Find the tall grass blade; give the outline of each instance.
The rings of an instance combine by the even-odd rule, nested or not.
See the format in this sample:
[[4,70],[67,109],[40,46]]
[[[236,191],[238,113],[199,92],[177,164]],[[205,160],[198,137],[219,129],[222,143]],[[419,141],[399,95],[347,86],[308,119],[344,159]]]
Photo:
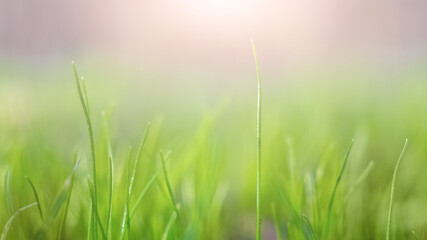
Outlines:
[[170,230],[175,222],[177,218],[177,216],[178,216],[176,211],[173,211],[171,216],[166,227],[165,228],[164,232],[162,236],[162,240],[167,240],[169,235]]
[[257,112],[257,201],[256,205],[257,211],[257,230],[256,239],[259,240],[261,239],[261,218],[260,214],[261,182],[261,98],[261,83],[260,72],[259,68],[257,52],[256,53],[255,45],[253,40],[251,40],[252,48],[255,61],[257,78],[258,86]]
[[[83,110],[85,117],[87,127],[88,131],[91,151],[92,164],[92,178],[94,190],[94,203],[93,208],[96,213],[98,213],[97,204],[98,201],[97,196],[97,186],[96,163],[95,151],[93,131],[90,115],[90,113],[88,101],[88,97],[85,84],[82,78],[82,84],[79,80],[79,76],[75,65],[73,61],[72,63],[73,69],[78,92],[80,100]],[[82,89],[82,85],[83,87],[83,92]]]
[[32,189],[35,199],[37,203],[37,206],[41,220],[43,220],[43,213],[40,202],[37,191],[33,183],[29,177],[27,176],[25,176],[26,179],[30,185]]
[[14,213],[9,219],[5,225],[3,229],[2,235],[1,236],[1,240],[6,240],[7,236],[7,234],[14,220],[19,214],[27,209],[28,209],[38,204],[36,203],[38,202],[34,202],[34,203],[27,205],[21,208]]
[[130,205],[131,187],[131,183],[132,179],[131,172],[131,150],[130,148],[128,161],[127,176],[127,186],[126,205],[126,209],[125,207],[126,212],[125,217],[126,215],[126,224],[127,238],[130,239],[130,233],[131,235],[130,228],[131,228],[130,221],[129,213],[130,209]]
[[390,201],[389,205],[387,221],[387,225],[386,240],[388,240],[390,239],[391,231],[392,211],[393,205],[394,191],[397,177],[397,174],[401,160],[405,152],[407,146],[408,140],[407,138],[397,162],[396,163],[393,174],[392,179],[390,197]]

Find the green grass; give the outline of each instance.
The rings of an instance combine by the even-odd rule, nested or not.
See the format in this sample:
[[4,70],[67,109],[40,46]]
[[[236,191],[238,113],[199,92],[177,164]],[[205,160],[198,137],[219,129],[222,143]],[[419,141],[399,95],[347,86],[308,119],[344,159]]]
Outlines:
[[387,221],[387,230],[386,239],[389,240],[391,237],[391,232],[392,214],[393,206],[394,192],[397,176],[397,174],[400,164],[402,158],[405,152],[407,146],[408,140],[406,138],[404,146],[396,164],[394,170],[391,184],[390,199],[388,212]]
[[[80,78],[77,72],[76,65],[72,62],[77,88],[80,100],[84,114],[88,130],[89,138],[91,153],[92,177],[92,183],[88,183],[93,186],[93,193],[90,195],[92,199],[92,219],[98,217],[99,217],[98,210],[98,205],[97,182],[97,178],[95,150],[95,146],[93,133],[93,129],[90,115],[90,111],[88,97],[85,82],[83,77]],[[98,231],[97,230],[98,225],[98,221],[94,220],[95,224],[93,224],[92,229],[95,238],[97,238]]]
[[[293,239],[423,239],[427,224],[423,213],[427,205],[427,192],[421,183],[427,180],[425,159],[427,139],[426,85],[423,80],[427,73],[404,73],[405,84],[373,83],[367,73],[353,76],[357,80],[344,84],[340,80],[280,82],[281,78],[268,73],[269,68],[263,68],[263,91],[261,97],[261,83],[258,59],[254,46],[255,74],[242,74],[242,84],[233,89],[225,80],[219,87],[184,84],[179,88],[172,80],[167,85],[123,82],[108,74],[118,69],[93,69],[91,63],[80,63],[81,70],[90,77],[85,84],[74,67],[64,73],[54,75],[54,80],[64,78],[68,82],[33,82],[14,88],[17,83],[1,82],[0,93],[0,173],[0,194],[2,239]],[[405,136],[411,139],[410,147],[406,151],[406,144],[397,162],[393,162]],[[228,95],[229,99],[222,102],[217,95]],[[404,153],[406,162],[399,168]],[[21,105],[13,101],[18,99],[25,101]],[[263,53],[262,64],[268,55]],[[159,76],[150,76],[157,82]],[[304,73],[302,79],[310,78]],[[355,141],[347,144],[354,137]]]
[[103,116],[104,130],[106,135],[105,135],[108,152],[108,183],[109,189],[108,206],[107,218],[105,226],[106,226],[106,230],[105,231],[108,238],[110,237],[110,229],[112,212],[113,204],[114,184],[113,186],[114,173],[114,169],[113,156],[111,143],[109,130],[106,113],[104,111],[102,115]]
[[29,179],[26,175],[26,178],[31,187],[32,191],[33,191],[34,195],[37,205],[38,210],[40,215],[41,220],[43,220],[43,213],[37,191],[33,183],[30,178]]
[[169,197],[174,211],[177,215],[178,217],[179,215],[179,213],[177,205],[169,180],[168,176],[167,171],[164,154],[162,153],[164,152],[160,151],[160,156],[162,167],[164,179],[166,184]]
[[4,227],[2,232],[1,239],[1,240],[5,240],[7,239],[7,235],[9,230],[10,229],[13,222],[17,217],[20,213],[32,207],[37,205],[37,202],[33,202],[35,203],[29,204],[21,208],[14,213],[7,222]]
[[258,86],[257,110],[257,178],[256,176],[257,182],[257,201],[256,205],[257,219],[257,231],[256,238],[257,240],[261,239],[261,214],[260,210],[261,198],[261,101],[262,97],[261,92],[261,82],[259,66],[257,53],[255,47],[254,41],[252,40],[251,42],[255,61]]
[[354,142],[353,138],[344,157],[344,159],[342,165],[340,169],[339,174],[334,186],[328,206],[327,218],[325,227],[323,230],[322,239],[328,239],[329,237],[330,226],[331,222],[333,206],[337,190],[343,176],[346,165],[347,167],[347,162]]

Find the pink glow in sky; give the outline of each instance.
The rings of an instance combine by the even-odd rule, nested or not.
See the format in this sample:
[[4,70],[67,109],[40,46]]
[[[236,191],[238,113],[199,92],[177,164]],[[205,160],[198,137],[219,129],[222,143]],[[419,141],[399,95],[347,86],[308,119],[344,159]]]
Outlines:
[[74,55],[78,52],[93,54],[127,55],[157,59],[163,63],[185,62],[189,64],[210,64],[211,62],[234,65],[251,54],[248,48],[250,39],[254,39],[265,57],[278,64],[312,58],[323,58],[338,55],[375,55],[389,57],[396,53],[410,56],[425,53],[427,48],[427,30],[424,25],[427,20],[427,2],[412,0],[408,1],[388,0],[361,1],[351,0],[346,1],[332,0],[323,1],[307,0],[238,0],[230,1],[224,0],[140,1],[132,0],[116,1],[84,0],[68,1],[46,0],[35,1],[29,0],[0,0],[0,50],[12,55]]

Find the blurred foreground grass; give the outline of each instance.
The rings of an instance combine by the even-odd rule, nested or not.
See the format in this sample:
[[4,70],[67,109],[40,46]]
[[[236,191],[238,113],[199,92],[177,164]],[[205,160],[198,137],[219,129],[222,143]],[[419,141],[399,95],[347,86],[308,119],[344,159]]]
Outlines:
[[[392,239],[416,239],[414,233],[421,239],[426,228],[427,190],[424,186],[427,150],[427,82],[427,72],[413,69],[384,75],[374,71],[346,71],[332,74],[322,71],[301,72],[287,75],[271,75],[263,72],[262,199],[261,210],[263,239],[308,239],[320,238],[326,231],[329,200],[348,146],[354,137],[354,145],[333,205],[328,239],[385,239],[391,179],[394,167],[406,137],[409,143],[397,176],[393,212]],[[97,187],[99,217],[105,231],[109,204],[108,165],[108,137],[111,138],[114,168],[111,226],[107,238],[120,239],[123,215],[127,206],[128,150],[132,146],[131,161],[136,160],[138,147],[149,120],[151,125],[136,172],[129,204],[132,209],[149,181],[154,179],[132,217],[125,236],[134,239],[161,239],[167,231],[169,239],[254,239],[256,229],[256,84],[255,71],[236,76],[234,80],[199,81],[201,74],[168,75],[163,72],[138,74],[131,71],[124,72],[107,66],[98,68],[82,63],[79,71],[85,76],[94,131],[97,165]],[[91,155],[84,118],[79,101],[71,67],[57,70],[24,72],[25,67],[8,68],[2,67],[0,87],[0,160],[0,197],[1,201],[0,226],[4,226],[15,211],[36,201],[32,189],[25,176],[31,179],[37,192],[44,215],[42,219],[36,206],[24,210],[15,218],[7,235],[7,239],[25,239],[35,237],[43,228],[48,239],[84,239],[88,234],[91,197],[87,181],[91,173]],[[73,187],[65,224],[61,230],[65,201],[55,215],[55,202],[74,166],[74,154],[80,162],[75,171]],[[169,183],[179,214],[172,218],[174,209],[161,166],[160,151],[164,152]],[[103,126],[102,111],[107,115],[109,134]],[[98,228],[98,238],[102,239],[102,230]],[[52,221],[45,220],[52,215]]]

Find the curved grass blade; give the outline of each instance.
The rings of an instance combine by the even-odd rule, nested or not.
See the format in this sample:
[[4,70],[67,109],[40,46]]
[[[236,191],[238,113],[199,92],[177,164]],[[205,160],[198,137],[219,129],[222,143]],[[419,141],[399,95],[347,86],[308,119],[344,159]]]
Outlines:
[[[12,189],[11,185],[12,181],[12,168],[8,168],[8,169],[5,175],[5,198],[8,211],[9,215],[13,215],[15,212],[14,199],[12,193]],[[19,224],[19,229],[18,227],[17,232],[19,236],[19,238],[23,238],[25,237],[22,230],[22,224]]]
[[43,220],[43,213],[40,202],[37,191],[33,183],[29,177],[27,176],[25,176],[26,179],[30,185],[32,189],[35,199],[37,203],[37,207],[40,215],[41,220]]
[[9,219],[5,225],[5,228],[4,226],[2,234],[1,236],[1,240],[6,240],[7,236],[7,234],[14,220],[19,214],[27,209],[28,209],[38,204],[39,203],[35,202],[34,203],[27,205],[21,208],[14,213]]
[[106,229],[105,231],[106,233],[108,239],[110,235],[110,228],[112,212],[113,202],[113,190],[114,170],[113,157],[111,144],[110,135],[108,129],[108,124],[105,112],[101,115],[103,115],[104,125],[104,131],[106,132],[106,136],[108,152],[108,183],[109,189],[108,210],[106,224]]
[[166,227],[162,236],[162,240],[167,240],[169,235],[170,230],[174,224],[177,218],[177,216],[178,216],[176,211],[173,211],[171,216]]
[[252,47],[256,68],[257,80],[258,84],[258,88],[257,111],[257,201],[256,205],[257,211],[257,228],[256,239],[259,240],[261,239],[261,226],[260,205],[261,183],[261,82],[260,73],[257,54],[255,47],[254,41],[252,39],[251,41]]
[[310,231],[310,232],[315,240],[318,240],[318,238],[314,231],[310,222],[308,218],[303,214],[302,213],[302,218],[306,224],[308,228]]
[[[96,165],[95,148],[94,143],[93,130],[91,121],[88,101],[88,97],[84,81],[84,79],[80,82],[76,67],[73,61],[72,63],[73,69],[78,92],[80,100],[83,110],[85,117],[86,123],[88,130],[90,145],[91,151],[92,165],[92,178],[94,190],[94,203],[93,208],[96,213],[98,213],[97,204],[98,199],[97,198],[97,184]],[[83,92],[82,89],[82,85],[83,87]]]
[[165,159],[163,154],[161,150],[160,152],[160,155],[162,166],[164,177],[167,187],[171,202],[173,206],[174,212],[175,210],[178,216],[179,216],[179,214],[177,206],[172,190],[168,177],[167,170],[165,163]]
[[401,160],[405,152],[407,146],[408,140],[407,138],[397,162],[396,163],[393,174],[391,186],[390,199],[389,208],[388,210],[387,225],[386,240],[390,240],[391,230],[392,210],[393,204],[394,192],[397,175],[397,174]]

